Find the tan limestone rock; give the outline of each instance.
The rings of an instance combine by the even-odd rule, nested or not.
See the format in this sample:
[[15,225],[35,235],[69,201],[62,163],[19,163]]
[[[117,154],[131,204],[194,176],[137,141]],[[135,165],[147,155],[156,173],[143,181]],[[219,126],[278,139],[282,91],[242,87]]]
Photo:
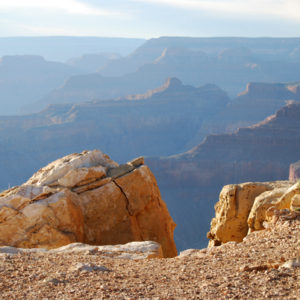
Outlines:
[[57,181],[62,178],[70,171],[74,169],[87,168],[98,166],[101,166],[105,168],[111,168],[116,167],[119,165],[113,161],[105,154],[98,150],[92,151],[85,151],[81,153],[74,153],[59,159],[51,163],[45,167],[41,169],[30,178],[25,184],[33,184],[37,186],[47,185],[51,184],[58,183]]
[[110,245],[118,243],[122,244],[131,241],[139,239],[132,224],[132,221],[126,207],[127,203],[125,197],[118,187],[112,181],[102,187],[82,193],[79,200],[81,204],[83,213],[85,217],[84,229],[85,233],[85,243],[97,245]]
[[138,166],[144,165],[144,157],[140,156],[142,157],[138,157],[134,159],[131,161],[130,160],[130,164],[131,164],[135,167],[140,167]]
[[[173,231],[176,226],[169,214],[165,203],[162,201],[159,190],[153,175],[147,166],[143,165],[126,174],[96,189],[84,192],[79,196],[85,217],[85,242],[89,244],[103,245],[104,244],[127,243],[130,241],[142,241],[149,240],[159,242],[162,246],[163,252],[166,257],[175,257],[177,253],[175,244],[173,240]],[[102,226],[96,226],[97,223]]]
[[241,242],[248,231],[247,219],[256,196],[270,189],[271,189],[270,185],[261,183],[245,183],[241,184],[231,185],[224,186],[220,194],[219,201],[215,206],[215,211],[216,213],[215,218],[212,219],[210,232],[209,232],[207,237],[211,239],[210,246],[231,241]]
[[159,242],[162,246],[165,257],[172,257],[177,255],[177,252],[175,244],[172,238],[174,229],[176,225],[170,216],[165,202],[161,199],[161,195],[154,176],[148,167],[143,165],[130,173],[125,177],[120,177],[114,180],[114,181],[126,196],[128,200],[128,205],[127,207],[128,211],[133,217],[136,222],[143,240],[149,240]]
[[112,181],[113,180],[109,177],[108,177],[98,180],[92,182],[84,185],[72,188],[72,191],[77,192],[75,193],[80,194],[89,190],[92,190],[100,187]]
[[296,194],[298,195],[294,195],[291,201],[290,209],[294,211],[300,211],[300,194]]
[[106,175],[106,171],[104,167],[100,166],[95,166],[97,167],[84,168],[72,169],[66,174],[61,178],[57,179],[58,184],[62,186],[67,187],[81,186],[95,181],[102,178]]
[[[252,231],[264,229],[263,223],[269,219],[267,213],[268,210],[272,207],[277,210],[286,209],[290,209],[292,205],[292,199],[300,193],[300,188],[298,182],[290,187],[290,183],[286,184],[286,182],[282,182],[282,186],[277,186],[271,191],[264,193],[260,195],[256,198],[248,218],[249,231],[252,232]],[[277,183],[280,184],[280,182]]]
[[282,196],[286,191],[286,188],[279,188],[269,191],[267,191],[257,196],[251,209],[250,214],[249,213],[247,224],[248,222],[249,232],[251,232],[257,230],[263,229],[263,222],[267,219],[268,215],[269,208],[276,206],[275,205]]
[[[292,207],[293,200],[300,192],[298,185],[288,181],[275,181],[277,182],[255,183],[246,183],[235,185],[224,186],[221,192],[219,201],[215,206],[216,216],[212,219],[210,232],[208,233],[209,243],[209,247],[219,245],[230,241],[241,242],[246,235],[251,232],[257,230],[265,229],[265,223],[271,220],[275,211]],[[297,197],[294,201],[297,203]]]
[[58,160],[41,169],[35,174],[23,185],[0,193],[0,245],[29,248],[56,248],[70,243],[79,242],[96,245],[108,245],[123,244],[134,241],[153,241],[159,243],[164,257],[172,257],[177,255],[176,247],[173,238],[173,232],[176,225],[170,216],[166,206],[161,197],[155,178],[147,166],[143,165],[143,158],[139,158],[120,166],[99,150],[85,151],[79,154],[72,154]]
[[[73,200],[77,195],[67,190],[65,190],[55,194],[44,200],[31,202],[30,199],[22,198],[19,196],[14,199],[8,199],[7,204],[3,204],[0,209],[0,245],[8,245],[16,247],[44,247],[53,248],[77,241],[83,241],[83,217],[80,208]],[[13,206],[18,200],[21,204],[19,208]],[[1,203],[5,202],[5,199],[1,199]]]

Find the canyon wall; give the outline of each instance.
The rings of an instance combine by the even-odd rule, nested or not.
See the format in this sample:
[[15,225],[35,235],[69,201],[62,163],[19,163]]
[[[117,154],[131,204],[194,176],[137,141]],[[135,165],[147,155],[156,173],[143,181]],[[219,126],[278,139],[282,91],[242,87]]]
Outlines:
[[243,182],[284,180],[288,178],[290,164],[298,160],[300,151],[300,103],[290,103],[264,121],[247,128],[242,128],[231,134],[210,135],[198,146],[189,151],[179,155],[162,158],[146,158],[147,163],[151,168],[156,176],[162,195],[168,204],[168,207],[178,226],[175,231],[176,242],[180,247],[185,248],[186,243],[195,248],[204,247],[206,242],[205,237],[206,233],[209,229],[208,225],[214,214],[213,207],[223,186],[229,184]]

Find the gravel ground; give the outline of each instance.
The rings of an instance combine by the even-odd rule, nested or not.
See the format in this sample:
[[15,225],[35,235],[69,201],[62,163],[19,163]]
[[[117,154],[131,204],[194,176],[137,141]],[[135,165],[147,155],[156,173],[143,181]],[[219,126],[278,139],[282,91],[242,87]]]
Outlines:
[[300,216],[292,220],[281,218],[266,230],[252,233],[241,243],[230,242],[222,246],[208,249],[186,251],[181,256],[170,259],[154,259],[137,261],[102,257],[101,253],[73,254],[64,253],[60,254],[38,253],[0,254],[0,299],[7,299],[176,299],[300,299],[300,267],[283,268],[282,264],[292,259],[300,258]]

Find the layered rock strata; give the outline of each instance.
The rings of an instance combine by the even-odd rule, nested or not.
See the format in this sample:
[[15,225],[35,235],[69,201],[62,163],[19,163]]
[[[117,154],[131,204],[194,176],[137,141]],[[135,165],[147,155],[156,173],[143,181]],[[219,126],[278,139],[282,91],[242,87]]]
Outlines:
[[[147,158],[146,162],[154,173],[163,196],[167,203],[176,223],[181,225],[175,229],[175,235],[177,246],[182,250],[186,248],[204,248],[207,242],[205,235],[209,228],[208,224],[213,216],[213,206],[223,186],[233,183],[260,181],[270,181],[283,180],[287,178],[290,164],[299,160],[300,142],[300,103],[291,103],[281,109],[274,115],[262,122],[254,126],[240,129],[236,132],[231,134],[221,134],[207,136],[203,143],[188,152],[175,156],[156,158]],[[202,240],[196,244],[195,241],[200,241],[202,235]],[[197,232],[192,229],[199,228]]]
[[299,183],[294,184],[288,181],[278,181],[276,182],[270,182],[258,183],[252,182],[248,183],[228,185],[224,186],[220,194],[219,202],[215,206],[215,218],[212,218],[210,232],[206,235],[210,239],[209,246],[219,245],[230,241],[241,242],[248,233],[258,230],[264,229],[268,227],[268,223],[281,214],[291,211],[291,216],[299,214],[300,206],[300,187]]
[[119,165],[113,161],[99,150],[94,150],[69,155],[51,163],[34,174],[27,182],[22,185],[0,193],[0,245],[5,245],[24,248],[56,248],[71,243],[78,242],[96,245],[106,245],[123,244],[133,241],[154,241],[161,244],[164,257],[176,256],[177,252],[173,237],[173,231],[176,226],[169,214],[166,206],[162,199],[154,176],[141,158],[136,159],[124,165]]

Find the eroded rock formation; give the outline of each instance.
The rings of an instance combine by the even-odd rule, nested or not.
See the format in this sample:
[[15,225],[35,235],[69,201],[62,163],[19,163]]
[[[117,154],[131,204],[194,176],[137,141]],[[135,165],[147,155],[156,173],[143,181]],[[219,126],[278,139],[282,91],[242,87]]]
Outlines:
[[241,242],[246,235],[250,232],[263,229],[268,226],[267,222],[271,221],[273,217],[280,214],[280,210],[288,209],[295,213],[300,209],[300,187],[299,183],[294,184],[288,181],[277,181],[275,182],[254,183],[254,182],[239,184],[228,185],[224,186],[221,192],[219,201],[215,206],[215,218],[212,219],[210,231],[207,236],[210,239],[209,246],[219,245],[231,241]]
[[289,180],[295,182],[300,179],[300,161],[297,161],[297,162],[290,164],[289,175]]
[[22,185],[0,193],[0,245],[6,245],[25,248],[56,248],[70,243],[79,242],[96,245],[106,245],[123,244],[133,241],[155,241],[161,244],[164,257],[175,257],[177,253],[173,237],[173,231],[176,226],[169,214],[166,206],[162,199],[155,179],[148,167],[144,165],[143,157],[126,164],[120,166],[99,150],[95,150],[69,155],[51,163],[34,174],[27,182]]

